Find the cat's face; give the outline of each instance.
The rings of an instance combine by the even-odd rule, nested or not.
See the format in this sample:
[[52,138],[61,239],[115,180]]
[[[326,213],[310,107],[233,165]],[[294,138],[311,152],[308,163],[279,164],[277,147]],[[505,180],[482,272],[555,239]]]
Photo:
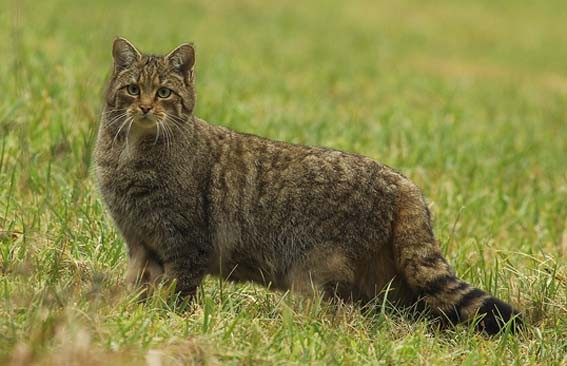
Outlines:
[[160,127],[167,129],[173,125],[187,123],[188,117],[192,115],[195,103],[194,82],[194,73],[195,55],[193,46],[189,44],[184,44],[178,47],[166,56],[143,55],[131,43],[124,39],[117,38],[113,45],[114,71],[106,95],[107,107],[105,113],[105,119],[108,124],[114,127],[127,126],[135,129],[159,132]]

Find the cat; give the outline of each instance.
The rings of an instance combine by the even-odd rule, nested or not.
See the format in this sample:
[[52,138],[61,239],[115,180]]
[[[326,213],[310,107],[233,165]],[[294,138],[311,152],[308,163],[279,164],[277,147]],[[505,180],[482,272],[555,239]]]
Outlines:
[[96,173],[98,188],[109,212],[127,244],[129,257],[126,279],[132,283],[150,284],[161,279],[175,280],[177,293],[191,298],[206,274],[224,276],[236,281],[252,281],[276,288],[306,293],[320,291],[332,298],[367,302],[382,295],[388,287],[388,300],[401,305],[420,303],[448,324],[467,322],[482,317],[475,325],[479,331],[495,335],[508,324],[521,324],[518,311],[500,300],[458,278],[443,256],[434,235],[428,206],[418,187],[399,172],[364,156],[330,149],[297,145],[269,140],[207,123],[195,116],[195,51],[192,44],[182,44],[165,56],[141,54],[127,39],[117,38],[113,44],[113,72],[105,93],[105,102],[95,149]]

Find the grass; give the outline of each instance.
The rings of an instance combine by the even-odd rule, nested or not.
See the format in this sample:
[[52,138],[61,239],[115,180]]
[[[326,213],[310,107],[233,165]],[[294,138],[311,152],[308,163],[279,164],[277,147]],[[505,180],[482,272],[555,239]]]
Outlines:
[[[165,365],[188,364],[475,364],[563,365],[567,363],[567,52],[564,25],[567,8],[563,1],[362,1],[347,2],[314,0],[303,4],[288,2],[171,2],[139,1],[134,3],[1,0],[0,9],[0,196],[0,364]],[[93,183],[92,152],[102,100],[102,89],[111,67],[111,41],[115,35],[124,35],[146,52],[165,53],[181,42],[194,41],[198,49],[198,115],[211,122],[275,139],[337,148],[362,153],[401,170],[421,186],[434,213],[436,232],[446,255],[463,278],[521,307],[529,325],[524,333],[488,339],[465,327],[443,332],[436,331],[424,320],[415,322],[393,310],[370,313],[349,305],[334,307],[319,298],[307,299],[246,284],[236,285],[209,277],[203,284],[198,301],[187,311],[176,310],[164,289],[142,305],[122,282],[126,259],[124,244],[105,214]]]

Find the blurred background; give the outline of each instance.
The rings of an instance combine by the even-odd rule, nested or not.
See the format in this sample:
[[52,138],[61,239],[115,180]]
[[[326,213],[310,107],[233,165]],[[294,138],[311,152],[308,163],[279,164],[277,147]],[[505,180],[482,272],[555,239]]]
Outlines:
[[[6,89],[19,94],[19,103],[44,98],[60,108],[30,111],[41,114],[33,120],[68,121],[70,116],[58,115],[66,105],[85,110],[72,116],[74,127],[85,126],[85,120],[96,124],[101,91],[111,66],[110,52],[112,39],[118,35],[128,38],[144,52],[165,53],[181,42],[194,41],[198,52],[198,113],[206,119],[276,137],[308,143],[324,142],[348,146],[368,143],[358,138],[391,142],[390,136],[383,140],[376,130],[393,118],[399,118],[398,124],[410,124],[407,119],[419,119],[419,123],[440,123],[446,118],[461,122],[463,117],[473,125],[480,119],[490,119],[489,129],[506,117],[500,116],[508,107],[525,119],[521,110],[537,102],[542,109],[567,93],[567,34],[564,30],[567,8],[562,1],[531,2],[527,1],[307,1],[212,1],[126,2],[100,1],[88,4],[71,1],[3,1],[0,22],[2,28],[0,48],[2,81]],[[561,115],[545,122],[552,136],[565,120]],[[365,130],[364,136],[343,136],[344,128],[353,126]],[[466,98],[475,98],[475,108],[459,108]],[[525,128],[541,127],[515,120],[510,126]],[[391,116],[407,110],[406,118]],[[303,132],[284,127],[301,127]],[[326,128],[332,120],[336,128]],[[6,114],[7,106],[0,104]]]

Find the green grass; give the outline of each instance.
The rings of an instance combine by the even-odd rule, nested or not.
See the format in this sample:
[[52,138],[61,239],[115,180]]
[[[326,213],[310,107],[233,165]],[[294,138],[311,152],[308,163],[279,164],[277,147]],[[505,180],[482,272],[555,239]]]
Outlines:
[[[261,1],[225,2],[139,1],[119,6],[113,1],[1,1],[0,6],[0,299],[0,364],[160,364],[216,363],[221,364],[468,364],[563,365],[567,363],[567,37],[564,24],[567,13],[565,1],[351,1],[267,2]],[[246,284],[237,285],[208,278],[190,311],[175,311],[165,289],[142,305],[122,282],[126,258],[124,244],[105,214],[93,182],[92,149],[102,102],[102,89],[111,67],[111,41],[115,35],[124,35],[146,52],[165,53],[183,41],[195,41],[197,48],[198,115],[211,122],[275,139],[355,151],[400,169],[421,186],[430,203],[442,249],[463,278],[522,308],[528,325],[525,333],[488,339],[465,327],[443,332],[391,310],[369,313],[348,304],[337,309],[319,298],[307,299]]]

